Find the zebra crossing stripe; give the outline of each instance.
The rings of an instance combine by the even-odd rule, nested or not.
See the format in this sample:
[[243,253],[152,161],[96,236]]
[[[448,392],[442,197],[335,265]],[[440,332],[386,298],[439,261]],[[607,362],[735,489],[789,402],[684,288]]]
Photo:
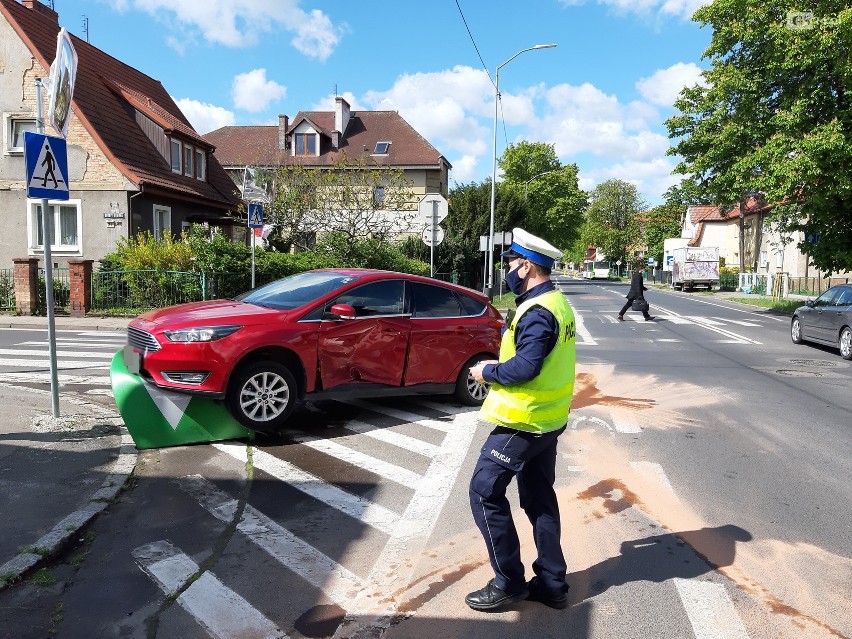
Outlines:
[[407,423],[415,423],[444,432],[448,432],[452,427],[450,423],[428,418],[422,415],[360,400],[348,400],[344,403],[401,420]]
[[407,469],[375,458],[330,440],[308,435],[294,436],[294,440],[318,451],[371,472],[384,478],[410,488],[415,489],[421,480],[421,476]]
[[355,420],[350,420],[344,426],[345,429],[358,434],[362,434],[391,445],[411,451],[430,458],[434,456],[439,449],[439,447],[416,438],[405,435],[383,427],[380,427]]
[[[389,535],[399,519],[399,515],[379,505],[352,494],[264,451],[255,448],[252,453],[252,461],[254,468],[262,471],[282,481],[315,499]],[[245,444],[212,444],[217,449],[242,462],[247,462],[247,452]]]
[[748,634],[724,587],[715,583],[690,579],[674,578],[673,581],[693,629],[695,639],[748,639]]
[[[70,347],[78,346],[82,348],[89,348],[93,347],[114,349],[113,352],[123,347],[126,342],[110,342],[68,339],[56,338],[57,346]],[[15,343],[15,346],[34,346],[44,348],[45,344],[44,341],[27,341]]]
[[711,319],[718,320],[724,322],[731,323],[744,326],[753,327],[761,327],[761,324],[753,322],[723,318],[715,317]]
[[[176,602],[214,637],[224,639],[237,637],[248,639],[283,639],[289,636],[239,595],[224,585],[213,573],[206,571],[177,597]],[[154,580],[168,596],[178,592],[190,578],[199,571],[199,565],[165,539],[134,549],[132,553],[139,567]]]
[[[98,353],[64,350],[58,350],[56,354],[59,357],[71,357],[96,359],[111,360],[114,351],[108,354],[104,353]],[[36,351],[28,349],[0,349],[0,355],[14,356],[18,355],[27,356],[33,356],[38,355],[43,356],[47,353],[43,351]]]
[[[51,383],[50,373],[20,372],[0,372],[0,382],[13,383]],[[58,380],[60,384],[81,384],[110,386],[110,378],[107,376],[91,376],[58,374]]]
[[[28,358],[29,359],[10,359],[0,358],[0,366],[13,366],[23,368],[48,368],[50,364],[48,359],[40,360]],[[84,361],[75,361],[63,360],[59,361],[59,369],[72,369],[105,368],[107,360],[102,358],[102,362]],[[41,352],[37,354],[43,355]]]
[[441,412],[448,415],[455,415],[470,412],[477,409],[467,406],[456,406],[424,399],[414,399],[411,403],[415,404]]
[[[452,491],[460,468],[466,457],[476,430],[476,412],[456,416],[451,429],[429,467],[417,491],[399,521],[396,528],[359,592],[345,607],[350,612],[336,631],[333,639],[356,636],[380,636],[390,625],[399,603],[390,593],[403,592],[408,588],[417,565],[416,559],[422,552]],[[382,585],[378,593],[376,584]]]
[[[333,601],[346,610],[351,602],[351,593],[359,591],[363,586],[363,581],[350,571],[298,537],[253,507],[247,505],[237,528],[248,539],[284,566],[324,593]],[[177,480],[180,487],[195,498],[208,512],[221,521],[231,523],[239,502],[220,490],[198,474]]]

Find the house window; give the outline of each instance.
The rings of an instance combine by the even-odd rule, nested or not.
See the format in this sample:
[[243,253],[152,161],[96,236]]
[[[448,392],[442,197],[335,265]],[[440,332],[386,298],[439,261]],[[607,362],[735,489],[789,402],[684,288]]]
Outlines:
[[7,138],[6,153],[23,153],[25,144],[24,137],[25,132],[31,132],[35,133],[37,130],[35,119],[9,117],[7,120],[7,127],[6,134]]
[[373,154],[379,155],[383,155],[388,153],[389,147],[391,143],[387,141],[376,142],[374,153]]
[[300,156],[316,155],[316,134],[297,134],[295,136],[295,155]]
[[380,208],[384,205],[386,194],[385,187],[381,186],[375,188],[374,195],[374,204],[376,208]]
[[[80,253],[81,249],[80,232],[81,228],[81,200],[70,200],[66,201],[48,201],[48,231],[51,243],[51,249],[63,253],[73,252]],[[30,239],[29,246],[31,252],[43,252],[44,242],[41,200],[27,200],[30,213],[28,217],[29,235]]]
[[182,171],[182,145],[180,141],[173,139],[171,141],[171,168],[172,172],[180,174]]
[[184,173],[186,176],[193,177],[194,159],[194,148],[189,145],[184,145]]
[[153,218],[154,238],[161,241],[167,233],[171,234],[171,210],[169,207],[154,205],[153,210]]
[[204,151],[196,148],[195,155],[195,175],[197,179],[202,180],[206,180],[206,159]]

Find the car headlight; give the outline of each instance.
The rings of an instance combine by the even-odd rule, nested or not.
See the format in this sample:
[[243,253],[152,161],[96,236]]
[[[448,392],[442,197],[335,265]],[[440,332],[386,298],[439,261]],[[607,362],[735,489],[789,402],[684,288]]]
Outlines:
[[190,343],[191,342],[208,342],[217,340],[231,335],[242,327],[238,325],[226,325],[224,326],[201,327],[164,331],[164,335],[172,342]]

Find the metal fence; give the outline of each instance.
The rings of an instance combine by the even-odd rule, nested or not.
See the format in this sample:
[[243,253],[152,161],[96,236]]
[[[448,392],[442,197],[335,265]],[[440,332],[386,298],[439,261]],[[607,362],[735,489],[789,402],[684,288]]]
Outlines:
[[16,304],[14,282],[14,268],[8,269],[0,269],[0,310],[5,311],[16,311]]
[[135,271],[100,271],[92,273],[92,310],[100,313],[122,315],[134,315],[151,309],[204,299],[205,282],[203,274],[198,272],[163,271],[155,270],[139,270]]
[[[66,311],[70,301],[70,269],[66,267],[56,267],[51,269],[54,307],[54,311],[58,311],[62,312]],[[40,314],[46,314],[47,305],[46,296],[45,268],[38,268],[38,296],[37,309]]]
[[788,289],[789,293],[803,296],[816,297],[832,286],[840,284],[849,284],[852,278],[848,277],[832,277],[828,278],[816,277],[810,277],[806,278],[802,277],[788,277]]

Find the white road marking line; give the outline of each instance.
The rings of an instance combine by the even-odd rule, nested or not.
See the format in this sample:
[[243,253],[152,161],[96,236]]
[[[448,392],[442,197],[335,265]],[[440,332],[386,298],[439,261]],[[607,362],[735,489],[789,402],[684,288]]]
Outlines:
[[362,434],[403,449],[431,458],[437,453],[439,447],[424,441],[394,431],[384,427],[380,427],[355,420],[350,420],[343,425],[345,429],[358,434]]
[[[126,341],[120,342],[101,342],[65,339],[56,339],[57,346],[68,347],[72,347],[76,346],[80,348],[111,348],[118,350],[126,344]],[[26,341],[13,344],[16,346],[39,346],[45,348],[49,345],[42,341]]]
[[663,342],[678,343],[682,341],[682,340],[674,338],[659,338],[654,341]]
[[713,319],[720,320],[718,321],[725,322],[750,327],[761,327],[762,325],[758,323],[732,319],[726,318],[714,317]]
[[[749,315],[753,315],[758,317],[763,320],[771,320],[785,322],[789,322],[789,318],[781,317],[781,318],[770,315],[760,314],[753,311],[742,309],[741,308],[725,306],[721,304],[701,299],[692,298],[692,301],[699,303],[722,308],[729,311],[733,311]],[[804,301],[802,301],[803,305]]]
[[[335,639],[360,634],[359,630],[368,629],[364,636],[382,636],[374,629],[385,629],[389,627],[399,603],[391,594],[401,592],[410,585],[417,563],[414,559],[422,553],[446,502],[452,492],[460,467],[466,458],[476,430],[476,413],[469,413],[455,417],[452,428],[423,478],[420,486],[400,519],[396,529],[379,557],[360,591],[345,607],[350,613],[334,634]],[[359,627],[352,630],[355,623]]]
[[[323,592],[338,605],[346,609],[352,599],[352,593],[361,589],[363,582],[350,571],[294,535],[289,531],[251,506],[247,505],[237,529],[251,541],[280,563]],[[203,507],[215,517],[226,523],[231,521],[236,511],[238,501],[220,490],[198,474],[177,480],[181,488],[195,497]]]
[[[711,322],[707,322],[705,318],[694,316],[690,316],[686,319],[691,319],[695,324],[709,330],[730,338],[741,344],[745,343],[755,345],[759,345],[762,343],[727,330],[722,329],[712,325]],[[666,309],[661,308],[661,310],[675,317],[686,317]]]
[[630,434],[641,433],[642,429],[638,425],[622,419],[612,417],[613,426],[616,432]]
[[[57,357],[73,357],[82,358],[105,359],[111,359],[114,353],[77,351],[57,350],[56,353]],[[0,349],[0,355],[13,356],[39,356],[43,357],[49,355],[49,349],[36,350],[28,349]]]
[[[389,535],[399,519],[399,515],[379,505],[350,493],[264,451],[254,448],[252,455],[253,467],[267,473],[315,499]],[[212,444],[215,448],[244,463],[248,460],[246,446],[242,444]]]
[[724,322],[717,321],[711,318],[700,316],[685,316],[686,318],[691,320],[696,323],[709,326],[725,326]]
[[748,639],[748,634],[724,587],[712,582],[674,578],[673,581],[691,624],[696,639]]
[[[267,639],[288,637],[276,625],[239,595],[224,585],[212,572],[206,571],[175,599],[177,603],[214,637],[224,639],[236,637],[251,639]],[[132,554],[140,568],[154,580],[167,595],[175,594],[199,568],[193,560],[164,539],[135,549]]]
[[115,397],[112,391],[105,389],[91,389],[86,391],[85,390],[85,394],[94,395],[102,395],[111,397]]
[[451,423],[437,420],[413,413],[389,407],[376,403],[352,399],[354,400],[346,400],[344,403],[401,420],[407,423],[414,423],[444,432],[448,432],[452,427]]
[[[82,331],[75,334],[82,336],[112,337],[121,337],[126,338],[127,336],[126,332],[95,331]],[[67,330],[62,332],[68,332]]]
[[421,480],[421,476],[407,469],[375,458],[340,444],[338,442],[307,435],[294,436],[294,440],[323,453],[373,473],[389,480],[410,488],[415,489]]
[[629,466],[644,476],[652,479],[660,483],[670,494],[676,494],[661,465],[657,463],[644,461],[631,461]]
[[474,411],[478,411],[478,409],[468,406],[456,406],[423,399],[413,399],[412,403],[436,410],[449,415],[454,415],[466,413]]
[[[51,383],[51,377],[49,372],[45,373],[23,372],[0,372],[0,382],[13,383]],[[100,385],[111,386],[111,380],[109,376],[65,375],[60,373],[57,377],[60,384],[79,384]]]
[[576,334],[582,337],[582,341],[575,342],[578,344],[593,345],[598,345],[587,328],[585,327],[582,316],[579,312],[574,312]]

